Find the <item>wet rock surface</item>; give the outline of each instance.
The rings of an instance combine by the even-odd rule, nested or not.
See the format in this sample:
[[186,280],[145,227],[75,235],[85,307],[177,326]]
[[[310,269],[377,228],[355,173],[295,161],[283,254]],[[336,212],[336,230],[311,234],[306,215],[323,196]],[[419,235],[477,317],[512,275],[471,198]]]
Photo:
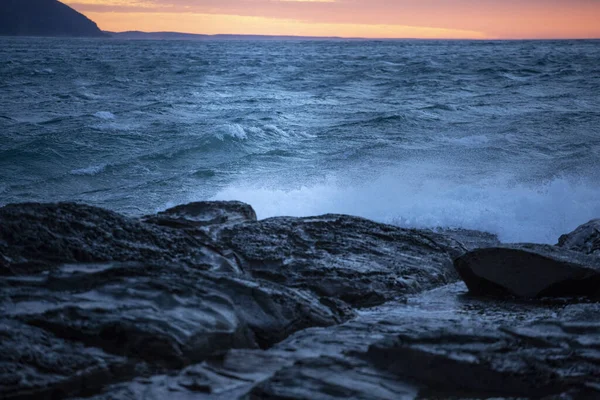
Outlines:
[[314,297],[269,283],[262,284],[182,267],[177,269],[140,264],[118,264],[114,265],[68,265],[52,272],[34,277],[12,277],[0,280],[3,295],[0,307],[3,315],[43,330],[65,340],[75,341],[91,348],[98,348],[108,353],[166,368],[179,368],[233,348],[256,348],[267,347],[280,341],[295,331],[313,326],[325,326],[342,322],[346,316],[319,303]]
[[434,232],[451,238],[457,241],[466,249],[470,251],[475,249],[493,247],[500,245],[502,245],[497,235],[486,232],[464,229],[445,229],[441,228],[433,231]]
[[600,256],[600,219],[596,219],[580,226],[571,233],[563,235],[560,237],[557,245],[564,248],[589,254]]
[[257,220],[256,213],[250,205],[238,201],[216,202],[210,202],[198,202],[177,206],[156,214],[144,217],[143,220],[145,222],[168,227],[189,230],[193,233],[202,232],[211,233],[239,223]]
[[472,293],[479,295],[511,295],[521,297],[554,297],[577,296],[600,297],[600,258],[562,249],[548,245],[523,244],[480,249],[468,253],[455,260],[456,269],[469,288]]
[[143,223],[104,209],[73,203],[45,204],[32,203],[9,205],[0,208],[0,274],[14,274],[44,271],[65,263],[86,263],[116,261],[124,262],[131,261],[164,263],[193,266],[200,269],[237,271],[236,262],[225,258],[207,241],[202,241],[181,231]]
[[[309,218],[275,218],[256,222],[252,208],[242,203],[194,203],[137,220],[92,207],[65,203],[57,205],[16,205],[0,208],[0,399],[54,399],[73,398],[101,400],[290,399],[476,399],[493,398],[593,399],[600,398],[600,302],[592,294],[597,287],[597,257],[555,246],[531,245],[499,245],[493,235],[472,231],[430,231],[403,229],[350,216],[332,215]],[[459,281],[455,266],[467,284]]]
[[[499,397],[517,397],[534,398],[571,395],[577,398],[600,396],[600,309],[597,305],[581,304],[572,307],[548,306],[545,311],[549,315],[536,318],[536,314],[544,314],[544,307],[522,306],[530,309],[526,315],[531,321],[491,321],[486,318],[468,321],[450,321],[442,325],[431,321],[420,324],[419,329],[408,330],[371,346],[365,358],[381,368],[405,378],[411,377],[427,386],[430,393],[478,398]],[[589,321],[581,321],[577,315],[577,311],[588,313]],[[549,311],[554,309],[555,314],[553,318]]]
[[354,306],[360,307],[376,305],[405,294],[413,293],[456,281],[457,276],[452,264],[452,256],[466,252],[461,244],[447,236],[428,231],[411,230],[377,223],[362,218],[340,215],[325,215],[320,217],[304,218],[273,218],[253,223],[239,225],[222,230],[217,238],[223,245],[234,250],[239,257],[244,270],[254,277],[280,283],[287,286],[311,290],[318,295],[342,300]]
[[100,390],[105,385],[133,377],[136,366],[128,362],[125,358],[108,354],[99,349],[87,348],[82,344],[63,340],[44,330],[30,326],[12,319],[0,319],[0,398],[5,399],[59,398],[88,393],[92,394]]
[[600,305],[596,303],[543,302],[537,301],[523,302],[480,299],[469,295],[462,282],[409,297],[402,303],[393,302],[360,312],[357,318],[340,325],[300,331],[266,351],[248,350],[232,350],[225,355],[190,367],[175,375],[157,375],[147,379],[113,386],[93,400],[115,400],[155,398],[186,399],[370,399],[438,399],[442,398],[469,399],[508,398],[593,399],[600,395]]

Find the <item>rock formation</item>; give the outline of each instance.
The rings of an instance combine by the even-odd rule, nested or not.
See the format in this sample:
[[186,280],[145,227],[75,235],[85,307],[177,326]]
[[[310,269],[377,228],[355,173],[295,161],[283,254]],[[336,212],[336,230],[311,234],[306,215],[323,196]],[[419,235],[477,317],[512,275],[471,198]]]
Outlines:
[[599,259],[593,251],[594,231],[585,225],[558,245],[502,245],[490,234],[472,231],[437,231],[404,229],[349,216],[334,215],[306,218],[274,218],[257,222],[253,208],[240,202],[199,202],[137,219],[94,207],[71,203],[10,205],[0,208],[0,399],[55,399],[134,400],[166,398],[173,400],[206,399],[328,399],[502,398],[589,399],[600,397],[600,346]]
[[218,236],[218,240],[224,246],[233,250],[239,257],[242,268],[254,277],[281,283],[287,286],[309,290],[321,296],[343,300],[353,306],[361,307],[379,304],[404,294],[413,293],[456,281],[457,276],[452,265],[452,255],[466,252],[462,245],[450,238],[430,232],[404,229],[376,223],[362,218],[340,215],[325,215],[320,217],[304,218],[274,218],[224,229]]
[[558,246],[569,249],[582,252],[589,254],[600,255],[600,219],[595,219],[579,227],[574,231],[568,234],[562,235],[559,239]]
[[93,21],[64,4],[55,0],[1,0],[0,5],[0,35],[21,36],[64,36],[87,37],[101,37],[106,36]]
[[600,297],[600,258],[548,245],[521,244],[508,246],[479,249],[462,256],[454,260],[457,270],[471,292],[477,295],[501,295],[506,294],[522,297],[554,297],[577,296]]

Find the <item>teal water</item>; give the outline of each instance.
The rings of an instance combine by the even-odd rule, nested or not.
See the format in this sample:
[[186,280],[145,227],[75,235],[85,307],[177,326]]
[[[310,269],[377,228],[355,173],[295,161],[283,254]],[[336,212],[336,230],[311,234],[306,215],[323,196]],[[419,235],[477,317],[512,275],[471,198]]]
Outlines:
[[487,42],[437,41],[201,41],[197,42],[11,38],[0,38],[0,204],[28,201],[81,201],[132,214],[150,213],[178,203],[210,199],[238,199],[254,205],[260,218],[278,215],[311,215],[331,212],[353,214],[403,226],[472,228],[495,232],[505,241],[555,242],[559,235],[600,214],[600,41]]

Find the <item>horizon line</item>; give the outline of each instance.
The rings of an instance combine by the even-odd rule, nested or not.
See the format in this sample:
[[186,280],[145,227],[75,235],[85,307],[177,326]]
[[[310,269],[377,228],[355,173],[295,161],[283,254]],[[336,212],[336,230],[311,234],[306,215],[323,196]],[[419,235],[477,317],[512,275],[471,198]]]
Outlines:
[[557,37],[555,38],[530,38],[526,37],[520,38],[454,38],[450,37],[446,38],[430,38],[408,37],[363,37],[329,36],[295,35],[261,34],[248,34],[226,33],[209,34],[171,31],[146,31],[136,30],[118,31],[120,32],[102,30],[102,32],[110,35],[129,34],[145,34],[149,35],[154,34],[168,34],[207,37],[211,37],[232,36],[253,38],[251,37],[272,38],[325,39],[358,40],[384,40],[388,41],[399,40],[411,40],[434,41],[446,40],[447,41],[587,41],[600,40],[600,37],[580,38]]

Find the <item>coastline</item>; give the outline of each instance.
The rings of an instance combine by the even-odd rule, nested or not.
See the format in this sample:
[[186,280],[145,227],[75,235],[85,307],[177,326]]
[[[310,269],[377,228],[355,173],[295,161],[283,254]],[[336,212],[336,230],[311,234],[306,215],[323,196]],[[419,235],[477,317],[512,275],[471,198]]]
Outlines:
[[[350,216],[333,214],[303,218],[277,217],[258,221],[252,206],[239,202],[197,202],[139,218],[126,217],[110,211],[75,203],[25,203],[0,207],[0,284],[3,288],[0,334],[10,339],[2,341],[2,362],[14,367],[0,387],[6,399],[28,395],[70,398],[94,395],[94,399],[145,398],[149,392],[158,397],[216,399],[281,397],[290,398],[413,398],[426,396],[573,397],[597,395],[600,364],[591,355],[600,332],[600,259],[599,220],[595,220],[560,238],[558,245],[503,245],[492,235],[474,231],[434,232],[430,230],[404,229]],[[52,364],[55,372],[49,374],[40,367]]]

